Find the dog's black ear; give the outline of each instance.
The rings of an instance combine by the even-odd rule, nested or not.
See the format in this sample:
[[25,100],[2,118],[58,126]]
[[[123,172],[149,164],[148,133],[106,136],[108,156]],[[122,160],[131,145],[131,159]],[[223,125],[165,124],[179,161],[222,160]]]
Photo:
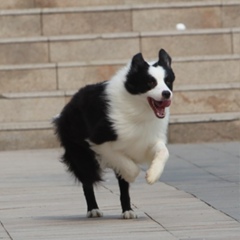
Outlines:
[[148,65],[146,61],[144,59],[142,55],[142,53],[137,53],[139,54],[134,55],[132,59],[131,66],[131,68],[137,71],[139,68],[146,66],[146,64]]
[[171,62],[172,62],[171,58],[168,54],[164,49],[160,49],[159,53],[159,57],[158,64],[161,66],[166,66],[170,68],[171,66]]

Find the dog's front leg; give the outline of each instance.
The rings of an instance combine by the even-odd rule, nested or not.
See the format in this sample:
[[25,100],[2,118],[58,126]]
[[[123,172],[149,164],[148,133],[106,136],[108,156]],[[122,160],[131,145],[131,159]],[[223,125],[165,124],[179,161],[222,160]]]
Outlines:
[[122,217],[125,219],[132,219],[137,218],[137,216],[134,212],[131,207],[131,203],[129,191],[129,183],[122,178],[122,177],[117,174],[116,175],[118,180],[120,192],[120,198],[122,209]]
[[140,169],[138,165],[131,159],[126,155],[119,151],[113,150],[111,143],[106,143],[99,146],[96,150],[99,155],[100,153],[101,158],[101,162],[103,166],[111,168],[120,176],[126,181],[130,183],[134,181],[138,175],[140,171]]
[[154,157],[152,162],[151,163],[149,168],[146,173],[146,181],[150,184],[152,184],[156,182],[160,177],[164,169],[166,163],[169,157],[169,153],[165,143],[161,142],[158,142],[152,149]]

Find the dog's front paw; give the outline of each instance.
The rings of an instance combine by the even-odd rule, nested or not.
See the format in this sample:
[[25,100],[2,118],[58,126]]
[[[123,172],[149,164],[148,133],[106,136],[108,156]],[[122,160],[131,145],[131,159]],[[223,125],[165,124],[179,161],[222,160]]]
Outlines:
[[136,219],[137,218],[137,214],[132,210],[128,210],[130,211],[125,211],[122,215],[123,219]]
[[101,211],[98,209],[93,209],[90,211],[88,211],[87,216],[89,218],[93,218],[102,217],[103,215],[102,211]]
[[161,171],[157,171],[153,169],[149,169],[146,173],[146,176],[145,176],[147,183],[152,185],[153,184],[157,181],[158,181],[161,175]]

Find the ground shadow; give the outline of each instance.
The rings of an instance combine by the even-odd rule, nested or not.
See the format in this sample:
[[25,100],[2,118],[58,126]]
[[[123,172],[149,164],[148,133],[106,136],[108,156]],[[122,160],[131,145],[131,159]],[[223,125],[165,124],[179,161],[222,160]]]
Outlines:
[[82,222],[93,221],[109,221],[113,220],[128,221],[137,221],[135,220],[141,221],[147,219],[147,215],[146,217],[144,216],[139,217],[136,219],[129,219],[127,220],[122,218],[121,215],[104,215],[103,217],[93,218],[87,218],[86,215],[71,215],[69,216],[63,215],[59,216],[41,216],[33,218],[36,220],[43,221],[58,221],[73,222],[84,221]]

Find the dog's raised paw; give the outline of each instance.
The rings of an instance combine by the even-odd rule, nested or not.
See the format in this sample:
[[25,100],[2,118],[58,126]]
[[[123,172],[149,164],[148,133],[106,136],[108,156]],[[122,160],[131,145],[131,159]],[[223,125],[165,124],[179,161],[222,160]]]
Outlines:
[[137,214],[133,211],[131,210],[127,211],[125,211],[122,215],[123,219],[134,219],[138,218]]
[[96,218],[104,216],[103,215],[102,211],[101,211],[98,209],[93,209],[90,211],[88,211],[87,216],[89,218]]
[[153,184],[159,179],[161,174],[156,171],[149,170],[146,172],[146,176],[145,176],[147,183],[152,185]]

